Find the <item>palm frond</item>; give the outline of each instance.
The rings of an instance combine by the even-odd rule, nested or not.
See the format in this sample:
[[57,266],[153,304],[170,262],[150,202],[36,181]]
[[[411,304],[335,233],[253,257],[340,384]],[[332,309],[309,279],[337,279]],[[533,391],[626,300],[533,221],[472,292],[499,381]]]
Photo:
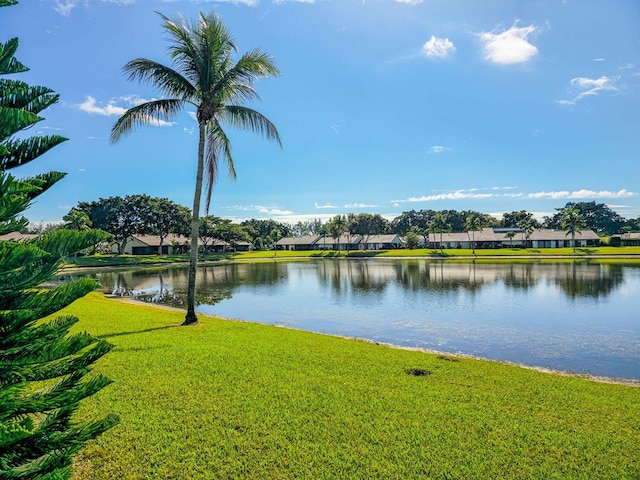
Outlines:
[[274,140],[282,148],[282,144],[279,134],[274,124],[266,117],[260,113],[250,108],[236,105],[226,105],[220,114],[220,119],[232,125],[233,127],[248,130],[257,133],[270,140]]
[[117,121],[112,128],[110,142],[114,143],[120,140],[120,138],[141,126],[148,125],[161,121],[169,122],[177,116],[181,112],[185,105],[185,100],[181,99],[163,99],[161,100],[155,100],[138,105],[127,110]]
[[194,98],[195,94],[195,87],[185,77],[175,70],[171,68],[154,61],[143,58],[138,58],[127,63],[123,68],[123,72],[129,81],[136,80],[142,82],[147,82],[157,88],[168,96],[188,100]]
[[218,177],[219,173],[219,161],[221,157],[226,159],[229,177],[235,180],[236,176],[236,172],[231,153],[231,143],[225,132],[219,122],[214,118],[208,123],[206,132],[207,138],[207,148],[205,160],[206,189],[205,198],[205,210],[208,214],[214,184]]

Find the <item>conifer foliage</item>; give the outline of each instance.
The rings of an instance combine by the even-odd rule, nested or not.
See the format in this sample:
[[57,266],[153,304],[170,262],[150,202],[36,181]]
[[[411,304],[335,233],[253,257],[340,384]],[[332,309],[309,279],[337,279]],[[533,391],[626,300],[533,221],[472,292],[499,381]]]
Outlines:
[[[113,347],[108,342],[94,338],[85,333],[69,333],[70,328],[79,320],[71,316],[61,316],[49,321],[42,320],[94,289],[96,285],[90,280],[81,280],[46,289],[40,285],[52,278],[64,257],[105,240],[108,235],[99,231],[57,230],[27,242],[0,241],[0,479],[65,479],[71,476],[71,458],[87,441],[114,425],[118,419],[111,415],[91,423],[75,423],[72,417],[81,400],[93,394],[110,383],[109,378],[89,372],[90,366]],[[15,135],[43,119],[38,114],[59,99],[49,88],[29,86],[23,82],[0,77],[0,235],[19,230],[28,222],[21,214],[34,198],[65,176],[59,172],[50,172],[26,179],[16,179],[6,171],[31,161],[66,139],[59,136],[42,136],[23,139]],[[20,73],[28,69],[15,58],[19,40],[15,38],[0,44],[0,75]],[[0,0],[0,7],[15,4],[14,0]]]

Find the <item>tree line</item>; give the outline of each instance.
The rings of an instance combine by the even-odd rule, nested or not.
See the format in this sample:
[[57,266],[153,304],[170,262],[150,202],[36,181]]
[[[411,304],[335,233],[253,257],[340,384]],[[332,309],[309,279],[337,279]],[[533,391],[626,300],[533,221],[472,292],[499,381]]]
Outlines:
[[[626,220],[606,205],[593,202],[569,202],[541,222],[535,219],[533,214],[524,210],[507,212],[499,219],[485,213],[469,210],[412,210],[404,212],[390,221],[378,214],[365,213],[337,215],[326,221],[317,219],[289,224],[270,219],[251,219],[237,223],[212,215],[200,217],[199,238],[204,250],[209,250],[217,240],[233,246],[241,242],[248,242],[257,250],[271,249],[278,240],[284,237],[298,237],[310,235],[321,235],[338,239],[342,234],[350,238],[360,235],[366,238],[371,235],[396,234],[405,237],[409,245],[426,245],[429,236],[452,232],[474,232],[486,227],[516,228],[528,235],[535,229],[542,228],[566,230],[566,219],[570,212],[579,219],[574,221],[577,229],[574,233],[586,228],[591,229],[601,236],[640,230],[640,219]],[[192,219],[190,210],[168,199],[139,194],[104,198],[90,202],[80,202],[63,217],[64,223],[61,228],[77,230],[96,228],[112,234],[119,253],[123,252],[126,242],[134,235],[154,235],[160,237],[159,254],[169,234],[181,235],[189,239]],[[174,244],[174,248],[188,250],[188,245]]]

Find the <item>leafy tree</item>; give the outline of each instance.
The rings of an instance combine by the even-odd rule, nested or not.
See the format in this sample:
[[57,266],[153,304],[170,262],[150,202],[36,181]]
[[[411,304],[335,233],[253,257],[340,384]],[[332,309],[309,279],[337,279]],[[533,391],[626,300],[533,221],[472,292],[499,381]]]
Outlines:
[[215,239],[215,227],[223,220],[220,218],[212,215],[208,215],[200,218],[200,222],[199,231],[199,237],[202,244],[205,252],[207,252],[211,243],[212,246]]
[[188,236],[191,217],[190,210],[166,198],[154,198],[149,197],[141,199],[148,202],[147,219],[142,219],[145,224],[143,232],[158,236],[160,239],[158,250],[158,254],[162,254],[162,248],[165,238],[170,234],[178,234]]
[[575,234],[580,232],[583,227],[584,229],[587,225],[584,219],[580,213],[577,209],[565,209],[562,214],[560,221],[560,226],[562,230],[566,232],[566,236],[567,235],[571,234],[571,241],[574,252],[575,250]]
[[[89,279],[77,280],[52,289],[45,289],[39,286],[53,277],[65,256],[98,242],[107,236],[104,232],[92,231],[84,232],[58,229],[26,242],[0,241],[0,384],[0,479],[66,479],[70,477],[72,457],[84,444],[115,424],[118,419],[112,415],[91,423],[80,424],[72,422],[72,416],[82,400],[109,384],[110,380],[100,375],[87,375],[93,363],[110,350],[111,344],[84,333],[69,334],[69,330],[79,319],[64,315],[50,321],[42,320],[92,290],[97,285]],[[53,172],[19,180],[6,171],[35,159],[66,139],[59,137],[32,137],[18,140],[15,136],[42,120],[38,112],[57,101],[58,96],[45,87],[31,87],[21,82],[1,78],[0,83],[0,235],[24,228],[28,222],[22,213],[38,195],[64,177],[63,173]],[[15,74],[28,70],[14,57],[19,40],[12,39],[0,46],[0,75]],[[0,7],[17,3],[0,0]]]
[[123,197],[116,196],[91,202],[80,202],[75,209],[87,213],[94,227],[112,234],[118,249],[118,254],[123,254],[126,243],[133,235],[143,233],[149,229],[150,211],[149,197],[144,195],[136,195]]
[[68,229],[81,231],[90,229],[92,227],[92,223],[87,213],[76,208],[72,208],[69,213],[62,217],[65,222],[63,227]]
[[235,178],[235,170],[231,153],[231,143],[223,128],[224,123],[258,133],[280,144],[280,138],[276,128],[264,115],[243,105],[246,101],[259,99],[252,85],[256,79],[280,75],[270,56],[256,49],[244,54],[235,62],[232,56],[238,51],[233,38],[220,19],[214,14],[200,13],[199,20],[189,25],[185,22],[172,20],[161,14],[164,29],[171,39],[169,51],[173,63],[171,67],[143,58],[132,60],[125,65],[124,70],[130,80],[138,80],[151,83],[168,98],[146,102],[127,110],[112,128],[111,139],[113,143],[139,126],[148,124],[157,120],[171,121],[187,107],[195,107],[199,134],[195,188],[192,215],[190,260],[187,299],[187,311],[184,324],[196,323],[195,304],[196,278],[198,255],[198,237],[203,179],[206,173],[207,186],[205,211],[208,211],[213,185],[219,173],[219,160],[226,160],[230,177]]
[[412,226],[410,230],[407,234],[412,233],[420,237],[422,237],[423,241],[419,243],[426,248],[428,246],[429,240],[429,230],[428,228],[424,228],[417,226]]
[[238,241],[244,241],[250,242],[251,238],[246,231],[241,225],[232,223],[231,220],[225,219],[220,219],[213,230],[213,237],[226,243],[223,249],[226,249],[226,244],[228,243],[235,247]]
[[500,226],[505,228],[518,226],[522,222],[526,221],[532,224],[534,228],[540,228],[541,224],[534,218],[533,214],[528,212],[524,210],[519,211],[505,212],[501,221],[500,222]]
[[420,244],[420,240],[418,235],[413,231],[410,231],[406,234],[405,239],[408,249],[417,249]]
[[360,213],[354,216],[351,223],[351,229],[354,234],[361,235],[364,237],[366,242],[371,235],[377,235],[384,234],[390,231],[390,225],[388,221],[379,214]]
[[591,229],[599,235],[611,235],[617,233],[621,227],[625,224],[625,219],[618,214],[605,204],[598,204],[594,201],[590,202],[568,202],[564,207],[557,209],[557,213],[550,217],[545,217],[545,224],[547,228],[562,229],[560,222],[565,210],[577,210],[584,220],[587,228]]
[[422,229],[428,230],[432,219],[436,212],[432,210],[422,210],[418,211],[412,210],[408,212],[404,212],[399,216],[393,219],[391,223],[391,230],[398,235],[405,235],[410,231],[412,227],[418,227]]

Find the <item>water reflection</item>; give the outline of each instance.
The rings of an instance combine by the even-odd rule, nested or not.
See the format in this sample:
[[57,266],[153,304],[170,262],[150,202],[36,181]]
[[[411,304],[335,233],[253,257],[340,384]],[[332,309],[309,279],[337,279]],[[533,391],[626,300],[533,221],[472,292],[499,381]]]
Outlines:
[[[640,289],[640,266],[575,262],[553,264],[521,263],[452,263],[423,260],[332,260],[301,262],[230,263],[202,267],[197,278],[198,312],[294,327],[318,332],[365,338],[400,345],[463,353],[566,370],[630,378],[640,378],[640,322],[636,317],[638,293]],[[106,293],[131,296],[146,302],[158,302],[177,307],[184,307],[187,285],[187,268],[174,267],[94,273]]]

